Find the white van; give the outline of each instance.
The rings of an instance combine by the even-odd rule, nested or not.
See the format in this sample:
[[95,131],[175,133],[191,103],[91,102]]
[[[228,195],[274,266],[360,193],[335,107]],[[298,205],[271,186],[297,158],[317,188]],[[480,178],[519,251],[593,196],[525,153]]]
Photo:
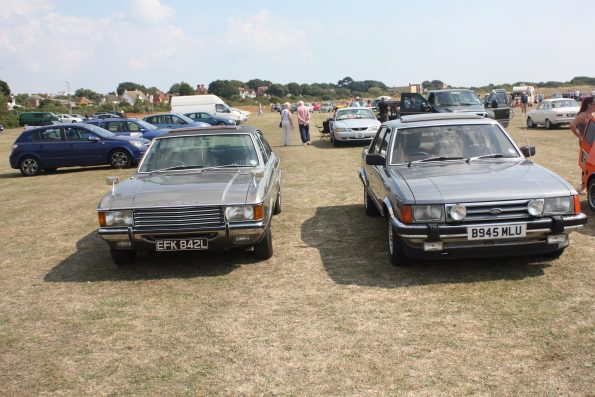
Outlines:
[[175,96],[171,98],[171,111],[174,113],[184,114],[194,112],[207,112],[220,117],[229,118],[235,120],[238,124],[247,120],[245,116],[234,110],[221,99],[217,95],[207,95]]

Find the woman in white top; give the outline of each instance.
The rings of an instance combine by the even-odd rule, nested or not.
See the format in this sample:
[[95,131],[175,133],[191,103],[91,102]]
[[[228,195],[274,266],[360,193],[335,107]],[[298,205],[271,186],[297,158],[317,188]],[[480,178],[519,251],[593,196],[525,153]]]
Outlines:
[[291,115],[291,105],[289,102],[285,102],[283,106],[285,106],[281,112],[281,124],[283,132],[283,145],[288,147],[291,143],[291,135],[293,127],[294,127],[293,122]]

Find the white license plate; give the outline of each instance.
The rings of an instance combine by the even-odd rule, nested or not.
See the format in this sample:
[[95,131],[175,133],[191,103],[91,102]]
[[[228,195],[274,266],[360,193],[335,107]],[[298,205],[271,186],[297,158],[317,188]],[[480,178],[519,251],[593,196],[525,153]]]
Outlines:
[[356,132],[356,137],[359,138],[363,138],[363,133],[359,132],[357,134]]
[[204,238],[205,239],[187,239],[165,240],[156,240],[156,251],[175,251],[198,250],[208,250],[208,239]]
[[467,227],[467,234],[468,240],[484,240],[497,239],[518,238],[522,238],[526,236],[526,224],[514,224],[510,225],[483,226]]

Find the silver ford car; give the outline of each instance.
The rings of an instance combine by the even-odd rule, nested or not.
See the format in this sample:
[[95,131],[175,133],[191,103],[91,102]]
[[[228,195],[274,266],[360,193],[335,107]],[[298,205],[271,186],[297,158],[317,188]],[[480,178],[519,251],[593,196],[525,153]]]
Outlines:
[[505,130],[494,120],[473,115],[455,114],[426,114],[407,116],[383,124],[369,147],[364,149],[359,176],[363,184],[365,210],[368,215],[382,215],[388,218],[387,229],[389,256],[394,265],[406,264],[414,258],[443,258],[527,255],[543,255],[557,258],[569,244],[568,234],[586,223],[587,217],[581,212],[579,196],[573,187],[561,177],[527,159],[536,152],[533,146],[517,147]]
[[222,127],[179,129],[158,137],[152,143],[134,176],[121,183],[114,177],[107,178],[112,188],[98,204],[99,234],[109,245],[115,265],[125,265],[133,262],[139,250],[174,251],[224,249],[243,246],[254,247],[254,254],[259,260],[272,257],[271,216],[281,212],[281,178],[280,161],[260,131],[250,126],[228,126]]

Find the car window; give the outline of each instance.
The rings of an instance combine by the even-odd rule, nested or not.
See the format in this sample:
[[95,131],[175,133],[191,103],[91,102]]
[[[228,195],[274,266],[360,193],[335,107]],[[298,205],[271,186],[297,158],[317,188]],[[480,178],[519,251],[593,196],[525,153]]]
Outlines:
[[591,121],[588,125],[585,133],[585,137],[584,139],[592,146],[595,140],[595,122]]
[[376,136],[371,146],[372,150],[370,153],[380,154],[380,148],[383,140],[386,133],[387,128],[386,126],[382,126]]
[[400,129],[393,144],[391,164],[399,164],[434,157],[458,157],[467,158],[486,155],[500,155],[504,157],[520,157],[513,144],[503,131],[495,125],[489,124],[472,124],[468,125],[457,125],[411,128]]
[[125,122],[125,124],[127,128],[128,131],[133,132],[139,132],[141,129],[141,127],[137,124],[133,122]]
[[79,141],[83,140],[83,138],[81,134],[82,129],[74,127],[68,127],[64,128],[64,134],[66,138],[66,140],[71,141]]
[[261,131],[257,131],[256,134],[257,141],[261,149],[262,155],[263,153],[264,161],[266,162],[270,156],[272,152],[272,150],[264,137],[260,132]]
[[36,142],[38,141],[43,142],[53,142],[62,141],[62,136],[60,128],[51,128],[40,131],[35,132],[31,134],[31,141]]
[[156,117],[149,117],[145,120],[148,120],[146,121],[152,124],[157,124],[156,119]]
[[391,134],[391,129],[389,128],[387,128],[386,132],[381,142],[380,149],[380,154],[386,156],[388,150],[388,146]]
[[228,166],[251,167],[257,166],[259,162],[256,148],[250,134],[231,134],[217,135],[170,136],[166,138],[156,139],[146,155],[138,172],[150,172],[174,167],[185,169],[194,167],[199,168]]
[[124,130],[121,122],[114,121],[110,122],[107,122],[105,127],[102,128],[106,129],[111,132],[116,133],[121,132]]

